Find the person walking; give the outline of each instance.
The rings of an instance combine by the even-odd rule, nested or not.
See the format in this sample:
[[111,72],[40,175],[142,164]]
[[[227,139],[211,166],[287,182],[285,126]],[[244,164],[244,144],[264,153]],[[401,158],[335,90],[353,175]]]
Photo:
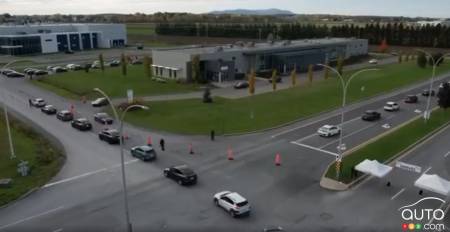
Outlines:
[[214,141],[215,139],[215,131],[213,130],[211,130],[210,137],[211,137],[211,141]]
[[32,105],[32,100],[30,99],[28,99],[29,106],[31,109]]
[[165,151],[165,143],[164,139],[161,138],[160,141],[160,146],[162,151]]

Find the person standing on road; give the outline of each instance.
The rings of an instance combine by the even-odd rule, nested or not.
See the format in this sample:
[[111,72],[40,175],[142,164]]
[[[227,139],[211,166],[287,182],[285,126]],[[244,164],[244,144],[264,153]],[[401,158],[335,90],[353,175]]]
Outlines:
[[210,133],[211,141],[213,141],[215,140],[215,131],[213,130],[211,130],[211,135]]
[[160,146],[162,151],[165,151],[165,143],[164,139],[161,138],[160,141]]
[[28,99],[29,106],[31,109],[32,104],[32,100],[30,99]]

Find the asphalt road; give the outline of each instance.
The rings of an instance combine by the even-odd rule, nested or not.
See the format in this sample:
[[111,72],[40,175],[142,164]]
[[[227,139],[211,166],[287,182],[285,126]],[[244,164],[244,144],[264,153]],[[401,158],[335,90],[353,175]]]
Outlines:
[[[336,110],[286,127],[264,133],[232,137],[219,137],[215,143],[204,136],[181,136],[145,130],[129,126],[125,128],[130,138],[126,143],[127,149],[136,144],[144,144],[149,134],[156,144],[160,137],[166,139],[168,150],[164,152],[158,150],[159,159],[155,162],[146,163],[133,159],[126,153],[126,171],[128,180],[131,217],[135,231],[260,231],[265,225],[280,225],[291,231],[400,231],[402,222],[397,209],[406,204],[412,204],[422,197],[417,194],[418,189],[411,186],[418,174],[395,170],[386,180],[369,179],[355,189],[345,192],[332,192],[320,188],[319,183],[323,170],[335,159],[336,145],[335,138],[326,139],[317,137],[315,131],[324,124],[335,124],[339,121]],[[68,159],[62,170],[50,183],[28,197],[8,207],[0,209],[0,231],[124,231],[123,199],[121,189],[118,147],[101,143],[94,132],[77,132],[68,125],[29,107],[27,102],[29,98],[42,97],[59,108],[68,108],[74,103],[78,115],[92,119],[92,115],[99,110],[78,102],[71,103],[55,95],[37,88],[21,80],[2,79],[0,81],[0,100],[16,111],[39,125],[60,140],[66,151]],[[368,109],[380,110],[386,101],[393,100],[400,102],[406,94],[419,93],[425,87],[426,83],[349,106],[346,110],[345,141],[348,149],[386,130],[382,125],[389,124],[393,127],[417,115],[416,109],[423,110],[424,98],[416,105],[401,104],[401,111],[393,113],[384,113],[381,121],[371,123],[358,120],[361,113]],[[445,132],[405,157],[403,161],[418,164],[425,170],[449,178],[448,140],[450,133],[447,129]],[[223,190],[238,191],[249,200],[253,211],[249,217],[234,219],[213,204],[212,199],[213,194]],[[180,186],[162,176],[162,168],[181,163],[189,164],[199,175],[199,184],[189,187]],[[234,162],[226,160],[226,148],[232,148],[235,156]],[[274,166],[275,153],[281,155],[282,166]],[[188,143],[193,143],[195,155],[188,155]],[[393,183],[392,187],[385,187],[388,179]],[[426,191],[425,196],[437,196]],[[95,131],[102,128],[96,124]],[[449,221],[447,214],[445,224]]]

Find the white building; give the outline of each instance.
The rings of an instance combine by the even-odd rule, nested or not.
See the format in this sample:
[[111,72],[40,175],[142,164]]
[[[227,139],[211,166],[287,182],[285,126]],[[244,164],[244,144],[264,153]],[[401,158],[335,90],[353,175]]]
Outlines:
[[0,54],[19,55],[37,53],[53,53],[67,51],[75,51],[102,48],[109,48],[125,46],[127,42],[126,31],[126,26],[123,24],[30,24],[28,25],[0,25]]

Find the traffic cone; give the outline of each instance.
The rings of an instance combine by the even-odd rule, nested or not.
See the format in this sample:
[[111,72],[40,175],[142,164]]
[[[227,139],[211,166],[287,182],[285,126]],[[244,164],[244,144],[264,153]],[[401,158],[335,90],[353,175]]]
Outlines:
[[233,152],[231,148],[228,148],[227,153],[227,157],[229,161],[234,160]]
[[152,146],[152,140],[151,136],[148,136],[147,140],[147,144],[148,146]]
[[194,154],[194,152],[193,147],[191,142],[189,145],[189,154],[192,154],[190,155]]
[[275,165],[277,166],[281,166],[281,157],[279,153],[277,153],[275,159]]
[[128,134],[125,132],[123,134],[123,138],[126,140],[130,139],[129,138]]

